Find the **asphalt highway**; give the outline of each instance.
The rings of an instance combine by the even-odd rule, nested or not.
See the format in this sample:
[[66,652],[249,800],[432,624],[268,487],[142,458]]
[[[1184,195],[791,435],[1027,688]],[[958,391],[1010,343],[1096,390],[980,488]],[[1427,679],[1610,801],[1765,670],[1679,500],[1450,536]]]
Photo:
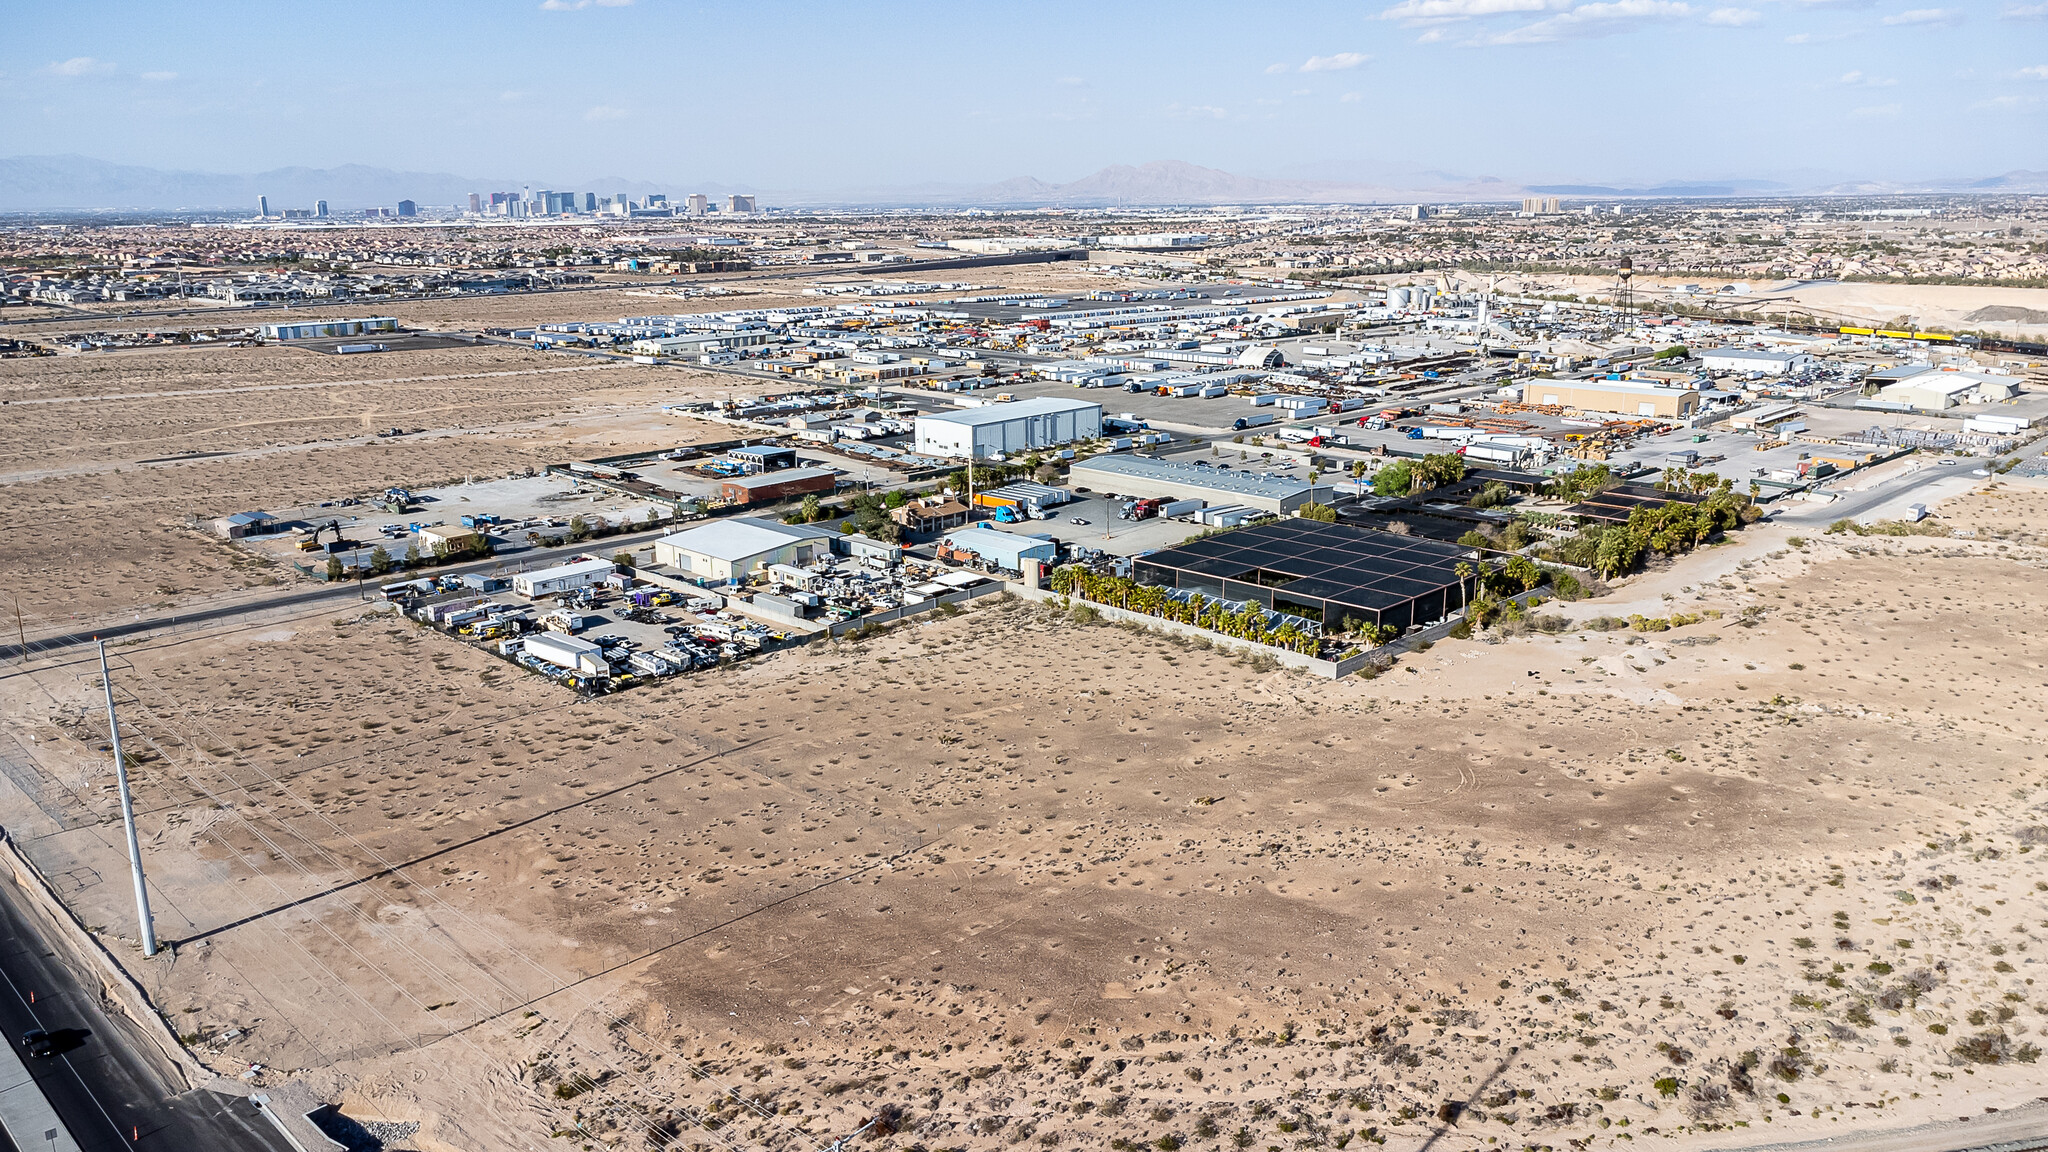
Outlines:
[[[590,550],[614,551],[633,548],[659,538],[673,529],[665,528],[659,531],[615,536],[556,547],[521,547],[488,559],[407,573],[397,570],[376,582],[359,585],[349,582],[196,609],[189,612],[111,622],[69,632],[35,637],[26,644],[30,654],[44,654],[97,639],[112,640],[171,627],[223,620],[259,612],[290,608],[308,608],[376,596],[377,584],[421,577],[490,572],[506,568],[508,555],[527,561],[546,562]],[[21,643],[0,644],[0,662],[19,659],[23,655]]]
[[244,1098],[202,1090],[187,1090],[161,1057],[151,1052],[131,1021],[113,1019],[102,1008],[98,984],[60,961],[27,909],[27,898],[10,879],[0,880],[0,1030],[18,1050],[22,1033],[39,1027],[59,1037],[59,1054],[49,1058],[25,1057],[38,1084],[83,1150],[95,1152],[132,1148],[206,1149],[210,1152],[292,1152],[274,1126]]

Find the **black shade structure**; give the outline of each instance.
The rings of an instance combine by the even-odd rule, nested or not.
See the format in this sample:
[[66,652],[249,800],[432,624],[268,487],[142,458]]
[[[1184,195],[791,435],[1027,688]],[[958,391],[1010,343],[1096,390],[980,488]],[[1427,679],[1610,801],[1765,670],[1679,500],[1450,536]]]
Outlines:
[[1567,514],[1610,523],[1625,523],[1637,507],[1657,508],[1672,502],[1700,503],[1707,499],[1705,495],[1667,491],[1646,485],[1624,483],[1593,494],[1566,509]]
[[1292,518],[1207,538],[1135,558],[1133,576],[1138,583],[1196,592],[1213,599],[1257,602],[1276,611],[1319,621],[1335,631],[1348,617],[1399,629],[1439,619],[1465,605],[1467,584],[1455,571],[1461,560],[1479,567],[1477,550],[1459,545],[1344,525]]

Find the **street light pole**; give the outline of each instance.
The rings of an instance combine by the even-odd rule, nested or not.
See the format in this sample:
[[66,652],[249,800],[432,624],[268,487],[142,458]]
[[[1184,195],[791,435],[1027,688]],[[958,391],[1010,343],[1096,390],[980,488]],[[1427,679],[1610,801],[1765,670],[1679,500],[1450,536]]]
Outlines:
[[132,799],[125,761],[121,748],[117,717],[103,641],[98,641],[98,655],[109,720],[110,742],[116,766],[118,787],[144,956],[153,956],[158,948],[147,895],[145,876],[141,860]]

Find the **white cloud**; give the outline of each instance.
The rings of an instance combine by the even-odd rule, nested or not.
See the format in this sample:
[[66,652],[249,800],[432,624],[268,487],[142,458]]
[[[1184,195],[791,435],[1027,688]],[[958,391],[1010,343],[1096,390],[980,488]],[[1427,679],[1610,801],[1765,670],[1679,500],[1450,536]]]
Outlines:
[[2040,102],[2041,97],[2031,96],[2000,95],[1969,106],[1970,110],[1983,111],[2004,111],[2034,105]]
[[2001,14],[2003,19],[2039,19],[2048,18],[2048,3],[2036,3],[2032,4],[2008,4]]
[[1370,55],[1354,52],[1344,52],[1325,56],[1313,56],[1301,65],[1300,72],[1320,72],[1346,70],[1360,66],[1371,59]]
[[574,11],[589,8],[593,6],[610,8],[630,6],[634,0],[543,0],[539,8],[546,11]]
[[1678,0],[1612,0],[1608,2],[1588,3],[1530,25],[1488,38],[1485,43],[1500,45],[1546,43],[1564,39],[1589,38],[1630,31],[1647,23],[1680,19],[1693,13],[1691,6]]
[[146,81],[155,82],[168,82],[178,79],[178,73],[171,71],[152,71],[140,73],[140,78]]
[[1166,106],[1167,115],[1183,118],[1192,118],[1225,119],[1229,114],[1225,108],[1207,105],[1186,106],[1177,103]]
[[584,115],[584,120],[593,123],[620,120],[630,115],[627,109],[606,105],[599,105],[588,109]]
[[524,99],[525,93],[514,90],[508,90],[500,93],[499,100],[506,103],[514,103]]
[[1729,27],[1742,27],[1761,20],[1761,13],[1753,9],[1729,7],[1712,10],[1706,18],[1706,24]]
[[2038,65],[2019,69],[2016,75],[2020,78],[2048,81],[2048,65]]
[[1292,66],[1285,62],[1271,64],[1265,69],[1265,73],[1269,75],[1274,75],[1286,73],[1290,71]]
[[1417,37],[1416,43],[1424,44],[1441,42],[1447,38],[1445,31],[1440,28],[1431,28]]
[[1961,24],[1962,14],[1958,10],[1938,8],[1910,10],[1881,18],[1883,24],[1894,26],[1947,25]]
[[1340,103],[1356,103],[1362,101],[1362,95],[1357,92],[1346,92],[1340,98]]
[[1887,87],[1896,85],[1898,81],[1894,78],[1880,77],[1868,75],[1858,70],[1852,70],[1837,78],[1836,83],[1844,86],[1861,87]]
[[108,73],[114,70],[116,66],[112,63],[101,61],[91,57],[75,57],[70,59],[48,65],[47,71],[54,75],[74,77]]
[[1886,104],[1860,107],[1853,110],[1850,115],[1857,118],[1866,119],[1880,119],[1897,117],[1902,111],[1902,106],[1896,102]]
[[1540,12],[1554,6],[1543,0],[1402,0],[1402,2],[1382,11],[1379,18],[1413,23],[1458,20],[1502,14]]
[[1063,76],[1056,79],[1055,83],[1061,86],[1070,87],[1078,87],[1085,86],[1086,82],[1084,78],[1077,76]]

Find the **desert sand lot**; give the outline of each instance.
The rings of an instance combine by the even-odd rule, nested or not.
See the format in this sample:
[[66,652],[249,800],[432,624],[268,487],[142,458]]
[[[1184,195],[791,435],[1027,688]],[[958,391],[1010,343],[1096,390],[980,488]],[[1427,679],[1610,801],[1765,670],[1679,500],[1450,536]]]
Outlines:
[[[869,1125],[858,1147],[1195,1149],[1607,1147],[1745,1147],[2011,1111],[2040,1095],[2048,788],[2040,706],[2048,667],[2048,489],[1991,479],[1938,509],[1955,536],[1851,536],[1763,524],[1571,610],[1721,612],[1670,632],[1592,631],[1441,643],[1375,678],[1328,683],[998,597],[949,617],[584,701],[473,648],[360,606],[160,636],[113,649],[160,932],[176,949],[151,961],[136,952],[96,669],[79,649],[0,672],[0,822],[213,1070],[298,1080],[359,1116],[421,1121],[418,1148],[817,1148]],[[0,506],[12,514],[0,550],[32,634],[82,618],[178,607],[298,579],[186,526],[188,519],[677,444],[718,430],[660,416],[659,401],[761,388],[731,378],[478,346],[341,359],[289,349],[179,349],[6,362],[0,369]],[[1100,279],[1043,268],[1016,283],[1068,290]],[[574,312],[574,317],[730,306],[730,299]],[[531,312],[450,323],[531,323]]]
[[[0,537],[0,565],[28,579],[17,589],[27,612],[55,615],[187,603],[194,597],[275,582],[283,577],[187,524],[249,508],[286,507],[400,486],[423,487],[469,475],[499,475],[577,456],[600,456],[716,438],[715,427],[661,416],[660,401],[770,390],[765,385],[681,369],[652,369],[487,345],[350,357],[325,356],[293,348],[174,348],[8,361],[0,369],[0,500],[10,530]],[[386,441],[374,434],[395,424],[426,432]]]
[[[216,1070],[261,1063],[367,1115],[422,1120],[421,1148],[649,1147],[813,1148],[881,1116],[864,1147],[1298,1147],[1384,1141],[1390,1147],[1741,1146],[1948,1120],[2033,1100],[2048,996],[2032,983],[2047,931],[2037,854],[2048,841],[2042,738],[2047,491],[2012,482],[1943,509],[1977,538],[1782,536],[1737,578],[1686,591],[1724,616],[1673,630],[1444,642],[1373,680],[1317,681],[1008,600],[896,631],[585,702],[450,639],[359,611],[121,648],[115,677],[133,696],[144,836],[172,960],[136,956],[121,884],[72,879],[67,894]],[[52,877],[121,875],[92,669],[75,658],[5,679],[7,731],[48,773],[39,811],[7,788],[8,824]]]

